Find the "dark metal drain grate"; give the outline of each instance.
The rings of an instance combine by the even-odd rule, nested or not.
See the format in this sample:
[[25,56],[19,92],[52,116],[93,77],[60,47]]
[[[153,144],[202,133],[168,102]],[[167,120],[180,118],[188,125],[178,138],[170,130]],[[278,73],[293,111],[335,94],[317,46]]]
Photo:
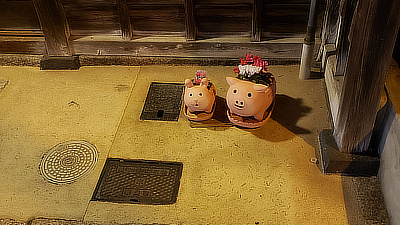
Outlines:
[[178,193],[183,164],[178,162],[165,162],[155,161],[133,160],[111,159],[107,159],[106,163],[95,191],[92,200],[126,203],[149,204],[172,204],[176,202]]
[[150,86],[144,106],[140,118],[142,120],[154,120],[173,121],[177,121],[179,117],[182,101],[183,88],[184,86],[183,84],[163,83],[152,82]]

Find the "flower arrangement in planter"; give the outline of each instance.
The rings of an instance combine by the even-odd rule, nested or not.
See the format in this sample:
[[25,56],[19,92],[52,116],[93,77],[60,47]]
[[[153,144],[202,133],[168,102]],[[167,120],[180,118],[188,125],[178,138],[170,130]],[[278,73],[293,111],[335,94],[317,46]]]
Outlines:
[[231,77],[225,77],[230,86],[226,97],[228,108],[227,114],[230,121],[235,125],[248,128],[255,128],[264,125],[271,115],[275,102],[276,84],[274,76],[270,73],[269,73],[267,68],[268,62],[262,60],[259,56],[255,56],[246,54],[245,59],[240,59],[240,65],[232,70],[237,74],[237,78]]
[[195,121],[202,121],[210,119],[212,117],[215,110],[215,101],[216,91],[214,85],[207,79],[205,71],[197,71],[196,74],[195,79],[192,80],[188,79],[185,80],[185,91],[184,98],[185,106],[184,113],[186,117],[190,120]]

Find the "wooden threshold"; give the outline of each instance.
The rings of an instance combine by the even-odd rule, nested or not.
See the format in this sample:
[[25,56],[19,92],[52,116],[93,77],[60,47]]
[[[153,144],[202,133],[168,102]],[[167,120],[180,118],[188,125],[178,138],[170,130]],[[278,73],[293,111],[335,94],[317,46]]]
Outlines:
[[[162,37],[158,36],[152,37],[135,37],[131,40],[124,40],[119,36],[87,36],[85,37],[72,37],[70,43],[75,55],[109,56],[118,55],[145,57],[169,57],[224,58],[234,58],[238,59],[248,53],[255,54],[267,59],[300,59],[301,56],[302,38],[292,38],[274,39],[258,42],[250,42],[248,37],[231,37],[211,38],[194,41],[186,41],[185,37]],[[0,54],[45,54],[45,49],[44,38],[38,37],[8,37],[4,36],[0,38]]]

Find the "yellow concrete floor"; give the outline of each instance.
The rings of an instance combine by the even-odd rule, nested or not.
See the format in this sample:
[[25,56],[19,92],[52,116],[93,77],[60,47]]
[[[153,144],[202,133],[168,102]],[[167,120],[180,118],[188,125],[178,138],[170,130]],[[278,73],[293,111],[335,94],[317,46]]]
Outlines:
[[[136,79],[139,68],[118,67],[100,68],[93,67],[71,72],[40,71],[39,68],[19,67],[2,67],[0,71],[1,77],[8,80],[9,84],[0,94],[0,172],[0,206],[0,217],[26,220],[35,217],[82,218],[105,159],[110,148],[127,100],[129,96],[132,83]],[[70,140],[85,140],[95,144],[99,152],[99,161],[94,171],[81,181],[68,185],[54,185],[49,183],[42,178],[38,169],[41,158],[51,148],[61,142]],[[74,101],[78,104],[69,104]]]
[[[347,224],[346,212],[340,175],[324,176],[310,160],[314,155],[316,136],[321,129],[329,127],[321,80],[300,81],[297,77],[299,65],[291,66],[271,66],[270,71],[277,77],[277,105],[272,117],[265,126],[251,131],[235,127],[215,128],[190,128],[188,121],[181,115],[178,122],[143,121],[139,119],[149,85],[152,81],[169,82],[183,82],[185,78],[191,78],[198,69],[207,70],[208,76],[217,87],[217,95],[224,97],[228,87],[224,76],[234,76],[231,67],[162,66],[126,67],[84,67],[77,71],[41,71],[37,68],[23,67],[0,67],[0,77],[10,82],[0,94],[0,171],[0,218],[12,218],[24,221],[38,217],[61,218],[108,224],[113,223],[211,224],[322,224]],[[161,206],[100,202],[90,201],[106,157],[171,161],[183,162],[183,173],[177,202],[173,205]],[[69,140],[85,140],[94,144],[99,152],[99,160],[94,170],[83,179],[68,185],[54,185],[41,178],[38,166],[43,155],[56,144]]]

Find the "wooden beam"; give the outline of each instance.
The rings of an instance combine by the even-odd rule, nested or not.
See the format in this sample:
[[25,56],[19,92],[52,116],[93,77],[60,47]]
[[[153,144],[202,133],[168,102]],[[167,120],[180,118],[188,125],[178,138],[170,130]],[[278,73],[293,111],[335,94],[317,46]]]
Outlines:
[[118,11],[120,24],[121,28],[122,35],[123,39],[130,40],[132,39],[133,35],[133,29],[131,24],[128,6],[126,0],[116,0],[117,4]]
[[212,42],[134,42],[136,41],[129,42],[119,41],[121,42],[109,41],[73,41],[72,43],[76,54],[83,55],[123,55],[146,56],[166,56],[189,57],[198,57],[213,58],[217,57],[228,58],[240,58],[246,53],[250,52],[263,58],[278,59],[291,59],[296,60],[300,59],[302,43],[234,43]]
[[348,61],[346,68],[343,88],[338,112],[337,123],[334,129],[334,136],[339,148],[341,152],[364,152],[368,150],[371,135],[378,109],[380,98],[393,50],[397,34],[400,24],[400,1],[396,0],[361,0],[358,4],[353,18]]
[[358,0],[341,0],[341,10],[340,23],[339,34],[336,48],[337,50],[337,63],[336,72],[335,76],[340,76],[344,75],[348,59],[349,47],[350,42],[349,41],[349,37],[352,20],[354,13]]
[[49,56],[71,56],[73,52],[69,44],[69,39],[70,35],[69,28],[64,10],[61,4],[56,0],[32,0],[35,7],[36,11],[45,39],[46,51]]
[[251,26],[252,24],[251,33],[251,41],[256,42],[260,42],[262,38],[262,26],[263,28],[262,21],[262,0],[254,0],[253,5],[252,13],[252,17]]
[[[299,63],[301,53],[302,43],[274,43],[276,42],[267,43],[263,42],[259,43],[235,43],[213,42],[171,42],[167,41],[161,42],[148,42],[122,41],[118,37],[119,41],[109,41],[105,40],[92,41],[88,40],[75,40],[70,43],[73,48],[76,55],[99,55],[118,56],[120,55],[146,57],[157,57],[161,56],[170,57],[201,57],[206,58],[230,58],[237,59],[250,52],[264,58],[280,60],[291,64]],[[45,44],[43,38],[40,40],[35,39],[30,41],[27,37],[22,40],[0,40],[0,54],[25,54],[40,55],[45,53]],[[269,60],[272,65],[274,60]]]
[[188,41],[192,41],[196,40],[197,34],[197,28],[195,20],[194,11],[194,0],[184,0],[185,16],[186,35],[186,40]]

